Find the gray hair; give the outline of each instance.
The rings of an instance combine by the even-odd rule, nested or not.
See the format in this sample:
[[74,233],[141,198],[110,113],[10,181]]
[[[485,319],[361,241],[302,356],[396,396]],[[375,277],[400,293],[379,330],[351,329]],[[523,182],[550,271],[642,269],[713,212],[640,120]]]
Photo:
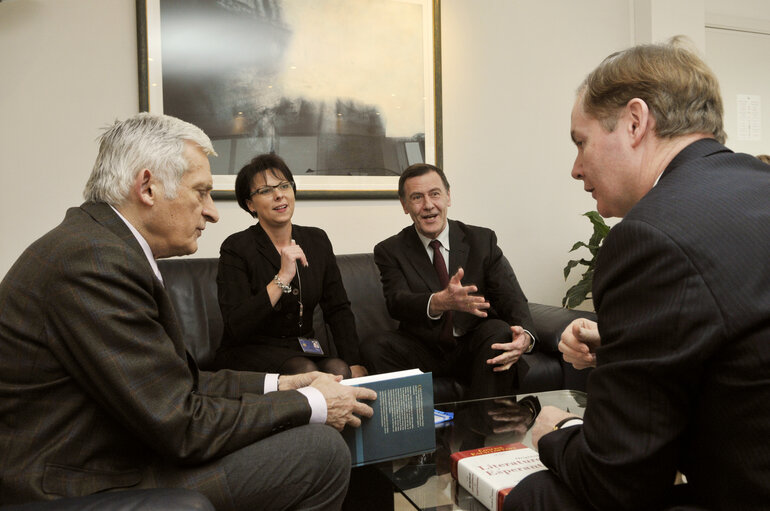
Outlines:
[[144,112],[122,121],[117,121],[105,130],[99,138],[99,151],[91,174],[85,187],[83,194],[86,201],[103,202],[116,206],[122,203],[127,197],[137,175],[143,169],[150,169],[164,188],[166,198],[176,198],[177,187],[188,167],[188,163],[183,154],[186,142],[197,144],[205,154],[217,156],[209,138],[199,127],[171,116]]

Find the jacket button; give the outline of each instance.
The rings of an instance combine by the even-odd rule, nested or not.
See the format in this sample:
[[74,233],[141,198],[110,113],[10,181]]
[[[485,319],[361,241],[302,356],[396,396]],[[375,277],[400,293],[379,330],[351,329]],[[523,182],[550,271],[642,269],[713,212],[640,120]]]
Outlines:
[[299,290],[296,288],[295,287],[292,291],[293,295],[295,295],[295,296],[299,294]]

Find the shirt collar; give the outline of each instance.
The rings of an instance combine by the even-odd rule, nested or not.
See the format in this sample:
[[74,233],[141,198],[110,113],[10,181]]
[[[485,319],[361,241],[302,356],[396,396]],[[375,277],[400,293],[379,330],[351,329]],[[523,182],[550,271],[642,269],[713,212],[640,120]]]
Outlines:
[[149,245],[146,240],[141,234],[117,209],[110,205],[111,208],[126,225],[132,233],[140,245],[155,275],[161,283],[163,283],[163,279],[158,267],[156,260],[155,260]]
[[[443,247],[448,253],[450,249],[449,240],[449,224],[447,219],[445,227],[436,239],[440,242]],[[420,233],[415,226],[416,231],[418,236],[426,250],[433,250],[429,248],[429,244],[433,239],[428,238]]]

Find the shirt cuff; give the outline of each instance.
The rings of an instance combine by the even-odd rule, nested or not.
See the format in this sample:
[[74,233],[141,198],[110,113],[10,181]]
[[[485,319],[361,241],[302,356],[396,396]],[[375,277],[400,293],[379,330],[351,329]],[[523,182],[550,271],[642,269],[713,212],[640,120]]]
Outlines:
[[263,393],[273,392],[278,390],[278,382],[279,374],[267,373],[264,379],[263,389]]
[[529,331],[525,329],[523,330],[529,335],[531,339],[531,343],[527,350],[526,349],[524,353],[530,353],[533,351],[537,341],[535,336]]
[[327,417],[327,408],[326,401],[321,391],[313,387],[304,387],[296,390],[304,395],[305,395],[311,408],[311,415],[309,423],[325,424]]
[[431,301],[435,293],[434,293],[430,295],[427,305],[426,313],[428,318],[432,320],[437,320],[441,318],[443,314],[444,313],[442,313],[437,316],[431,316],[430,311],[430,307]]
[[559,422],[554,426],[554,430],[559,430],[570,427],[581,425],[583,424],[583,419],[575,417],[572,417]]

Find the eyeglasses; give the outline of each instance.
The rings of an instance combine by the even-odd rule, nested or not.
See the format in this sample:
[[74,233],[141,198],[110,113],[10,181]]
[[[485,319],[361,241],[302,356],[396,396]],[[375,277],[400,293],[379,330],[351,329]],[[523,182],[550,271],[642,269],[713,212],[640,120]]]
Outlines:
[[283,181],[275,185],[267,185],[258,188],[248,196],[251,198],[255,195],[262,197],[268,197],[273,194],[275,190],[285,193],[292,189],[294,185],[294,181]]

